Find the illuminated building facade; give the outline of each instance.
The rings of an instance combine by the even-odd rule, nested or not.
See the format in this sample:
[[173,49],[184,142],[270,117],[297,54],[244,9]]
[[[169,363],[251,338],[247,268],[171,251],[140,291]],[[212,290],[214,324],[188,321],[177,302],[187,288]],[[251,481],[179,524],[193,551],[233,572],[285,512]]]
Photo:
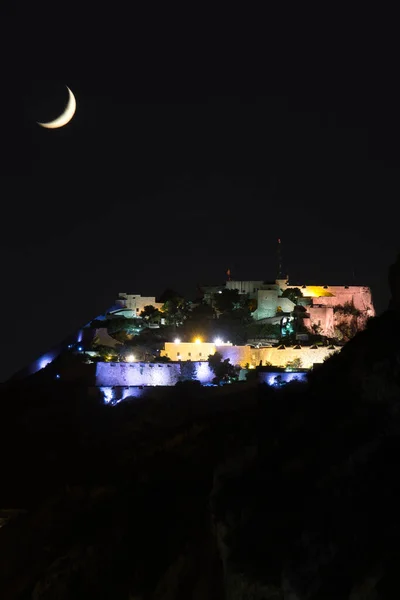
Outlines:
[[[361,330],[365,327],[367,320],[371,317],[375,316],[375,309],[373,303],[371,289],[366,286],[326,286],[289,285],[285,283],[282,290],[289,288],[299,288],[303,296],[298,299],[298,304],[304,307],[307,315],[304,320],[304,323],[308,329],[312,330],[316,328],[320,333],[329,337],[335,337],[338,324],[356,320],[357,330]],[[345,314],[344,307],[347,306],[353,311]]]
[[222,353],[225,346],[232,346],[232,344],[226,344],[218,345],[213,342],[166,342],[164,348],[161,352],[161,356],[167,357],[172,361],[207,361],[209,356],[214,354],[217,351]]
[[161,310],[163,304],[156,301],[155,297],[143,297],[139,294],[133,294],[119,293],[118,298],[115,305],[132,312],[123,316],[138,317],[143,310],[145,306],[152,306],[157,309]]
[[270,364],[277,367],[286,367],[289,362],[300,359],[303,368],[310,369],[317,363],[321,363],[333,353],[340,350],[341,346],[303,346],[299,345],[288,347],[283,346],[275,347],[270,346],[257,348],[249,345],[236,346],[229,343],[223,344],[217,344],[208,342],[192,343],[186,343],[166,342],[160,355],[170,358],[171,362],[184,361],[208,361],[209,355],[219,352],[224,360],[229,359],[230,363],[245,368],[249,366],[253,368],[260,365],[264,366]]
[[[239,294],[246,294],[249,298],[256,301],[257,307],[252,316],[257,321],[274,324],[281,324],[283,318],[292,318],[297,304],[304,308],[303,325],[308,329],[329,337],[335,337],[339,324],[356,319],[357,323],[357,330],[363,329],[369,317],[376,316],[370,288],[365,286],[321,286],[297,285],[288,284],[288,277],[268,283],[257,280],[246,281],[232,280],[227,281],[224,287],[220,287],[219,291],[225,289],[238,290]],[[302,296],[293,301],[289,298],[282,296],[283,291],[295,288],[300,289]],[[346,305],[354,309],[352,314],[345,314],[341,309]],[[212,289],[204,288],[204,297],[207,302]]]

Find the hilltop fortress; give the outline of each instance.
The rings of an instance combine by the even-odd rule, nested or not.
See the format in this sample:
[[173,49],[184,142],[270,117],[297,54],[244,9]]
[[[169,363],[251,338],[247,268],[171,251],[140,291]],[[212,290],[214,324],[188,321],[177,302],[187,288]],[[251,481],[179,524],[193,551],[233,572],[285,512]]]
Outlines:
[[198,380],[205,383],[213,380],[213,374],[207,365],[209,357],[217,353],[231,364],[244,370],[260,367],[275,367],[292,372],[297,369],[308,370],[321,363],[334,353],[340,351],[345,343],[365,328],[368,320],[375,315],[371,291],[367,286],[345,285],[310,285],[289,283],[289,277],[283,277],[279,268],[277,279],[273,281],[231,279],[229,271],[227,280],[219,285],[201,287],[201,296],[193,302],[175,294],[162,303],[156,297],[137,294],[120,293],[112,307],[82,328],[75,340],[70,340],[42,356],[26,369],[28,375],[44,368],[63,352],[82,354],[87,363],[96,363],[96,381],[98,386],[174,385],[175,379],[185,377],[182,365],[192,363]]
[[[288,277],[271,282],[248,280],[229,280],[222,286],[202,286],[204,301],[212,306],[215,294],[222,293],[224,289],[238,291],[240,295],[245,295],[254,302],[255,309],[252,313],[253,319],[259,323],[281,324],[289,323],[293,320],[300,320],[304,330],[318,333],[329,338],[339,339],[352,337],[356,332],[364,329],[368,318],[376,316],[370,288],[366,286],[298,285],[289,284]],[[129,318],[139,316],[145,306],[151,306],[162,311],[162,303],[157,302],[155,297],[143,297],[137,294],[120,293],[113,311],[114,315]]]
[[364,328],[369,317],[376,316],[370,288],[366,286],[290,285],[288,276],[273,282],[228,280],[224,286],[210,286],[203,288],[205,300],[211,304],[214,293],[222,293],[223,289],[235,290],[253,300],[256,307],[251,316],[259,323],[284,324],[296,319],[301,320],[304,330],[317,333],[330,338],[348,338]]

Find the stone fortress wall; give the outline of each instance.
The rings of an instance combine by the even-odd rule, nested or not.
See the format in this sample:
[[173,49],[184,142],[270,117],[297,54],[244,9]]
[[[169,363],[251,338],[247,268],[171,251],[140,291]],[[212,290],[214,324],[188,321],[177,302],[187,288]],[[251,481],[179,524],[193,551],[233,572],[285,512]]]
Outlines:
[[172,342],[166,342],[163,349],[159,355],[167,357],[172,361],[208,361],[208,356],[215,353],[217,346],[212,342],[178,342],[180,343]]
[[[96,386],[173,386],[180,380],[188,364],[193,365],[194,377],[203,384],[210,383],[214,377],[206,359],[202,361],[180,361],[168,363],[120,363],[98,362],[96,366]],[[341,348],[316,347],[318,348],[304,347],[297,349],[292,347],[281,349],[275,347],[255,348],[248,346],[221,346],[217,348],[225,359],[229,358],[231,364],[238,365],[243,368],[271,364],[277,367],[286,367],[287,363],[297,358],[301,359],[302,368],[311,369],[315,363],[322,363],[324,359]]]
[[217,350],[222,354],[224,359],[229,358],[231,363],[239,365],[244,368],[248,363],[252,368],[261,365],[265,366],[269,363],[277,367],[286,367],[287,363],[296,359],[300,359],[302,368],[311,369],[315,363],[321,363],[328,357],[335,352],[341,350],[340,346],[336,347],[318,346],[315,348],[311,346],[304,346],[299,348],[291,347],[284,348],[276,347],[267,347],[255,348],[248,346],[235,346],[229,347],[227,346]]
[[[184,368],[184,363],[121,363],[98,362],[96,366],[96,386],[174,386],[180,379]],[[211,382],[214,376],[207,362],[194,362],[195,377],[203,384]]]
[[302,363],[302,367],[307,369],[312,368],[313,364],[323,362],[326,358],[336,351],[340,350],[340,346],[335,347],[319,346],[315,348],[311,346],[303,346],[299,348],[291,347],[284,348],[276,347],[264,347],[256,348],[248,345],[244,346],[236,346],[229,344],[218,345],[211,343],[198,344],[194,343],[180,343],[166,342],[164,351],[161,351],[161,356],[167,356],[174,361],[180,360],[185,361],[191,360],[195,356],[199,361],[199,353],[202,361],[207,361],[209,355],[218,352],[222,355],[223,359],[229,358],[231,364],[240,366],[244,369],[247,364],[253,367],[270,363],[274,366],[281,367],[285,367],[288,362],[300,357]]
[[282,291],[293,288],[299,288],[304,296],[299,303],[305,306],[310,316],[304,324],[311,329],[315,325],[320,326],[322,334],[330,337],[334,336],[335,321],[341,317],[335,315],[333,307],[347,303],[353,304],[355,308],[362,312],[359,322],[360,328],[364,326],[368,318],[375,316],[375,312],[370,288],[366,286],[331,286],[288,284],[286,279],[282,279],[269,283],[257,281],[229,281],[226,285],[227,289],[236,289],[241,293],[248,293],[249,297],[257,300],[257,308],[253,314],[254,320],[271,319],[276,316],[279,310],[285,313],[292,313],[295,305],[289,298],[281,298]]

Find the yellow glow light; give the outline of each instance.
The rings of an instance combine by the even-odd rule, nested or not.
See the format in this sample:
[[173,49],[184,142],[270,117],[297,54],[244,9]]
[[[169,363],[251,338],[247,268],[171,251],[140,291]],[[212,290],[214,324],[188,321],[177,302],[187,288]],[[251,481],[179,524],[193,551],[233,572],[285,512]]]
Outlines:
[[334,295],[322,286],[315,286],[311,285],[313,286],[306,286],[306,288],[301,288],[304,297],[333,297]]
[[134,362],[135,360],[135,356],[133,355],[129,355],[126,357],[126,361],[129,362]]
[[197,338],[193,341],[197,344],[200,344],[201,343],[201,339],[199,338]]

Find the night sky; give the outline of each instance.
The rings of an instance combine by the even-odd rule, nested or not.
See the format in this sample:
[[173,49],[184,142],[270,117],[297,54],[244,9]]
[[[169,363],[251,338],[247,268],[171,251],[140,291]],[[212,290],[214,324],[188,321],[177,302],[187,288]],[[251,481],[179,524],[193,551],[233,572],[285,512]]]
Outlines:
[[[227,268],[238,279],[275,279],[277,238],[281,237],[285,267],[291,283],[370,284],[379,313],[388,304],[387,269],[399,250],[399,200],[398,97],[389,61],[384,68],[369,61],[369,54],[348,56],[334,48],[327,58],[314,55],[314,63],[300,59],[297,47],[272,55],[263,44],[245,60],[227,49],[216,54],[204,43],[191,52],[175,38],[160,35],[162,18],[157,28],[136,25],[129,37],[110,27],[107,33],[88,22],[72,37],[67,25],[44,35],[31,32],[26,57],[11,53],[3,71],[2,111],[0,180],[2,204],[1,238],[2,282],[0,299],[2,315],[0,381],[109,307],[120,291],[156,296],[168,287],[194,298],[197,284],[224,282]],[[67,99],[66,84],[77,98],[77,112],[72,122],[62,130],[44,130],[35,123],[52,119],[62,112]]]

